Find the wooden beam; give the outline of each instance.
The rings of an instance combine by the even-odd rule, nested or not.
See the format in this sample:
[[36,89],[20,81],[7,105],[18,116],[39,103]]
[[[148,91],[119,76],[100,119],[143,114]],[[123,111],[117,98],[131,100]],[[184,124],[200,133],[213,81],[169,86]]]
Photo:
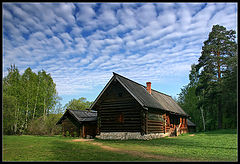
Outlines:
[[148,134],[148,111],[146,111],[145,116],[145,133]]
[[81,137],[85,138],[85,128],[83,123],[82,128],[82,132],[83,136]]

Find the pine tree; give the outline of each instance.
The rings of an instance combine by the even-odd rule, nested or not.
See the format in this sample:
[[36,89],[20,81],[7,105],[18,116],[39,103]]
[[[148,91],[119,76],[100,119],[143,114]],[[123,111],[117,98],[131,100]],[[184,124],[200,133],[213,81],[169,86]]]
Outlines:
[[[217,102],[217,108],[218,128],[222,128],[222,112],[223,98],[222,100],[223,91],[222,78],[228,71],[228,63],[237,53],[237,45],[235,41],[235,37],[236,31],[232,30],[227,31],[225,27],[218,25],[214,25],[209,35],[208,39],[204,42],[204,46],[202,48],[202,54],[198,61],[197,70],[201,71],[200,76],[201,88],[204,89],[206,98],[210,100],[209,104]],[[214,108],[213,106],[210,107]]]

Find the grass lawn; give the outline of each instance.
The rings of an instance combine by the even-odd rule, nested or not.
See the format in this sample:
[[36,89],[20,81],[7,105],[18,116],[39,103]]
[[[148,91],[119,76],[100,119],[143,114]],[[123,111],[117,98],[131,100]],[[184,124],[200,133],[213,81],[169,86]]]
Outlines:
[[[163,138],[146,141],[142,140],[102,140],[96,139],[92,142],[97,142],[105,145],[124,150],[139,152],[146,154],[152,154],[158,156],[165,156],[164,161],[169,158],[169,162],[173,158],[186,159],[196,161],[237,161],[237,130],[218,130],[216,131],[201,133],[197,133],[193,136],[189,136],[189,134],[185,134],[181,136],[170,138],[167,137]],[[114,152],[103,149],[99,146],[87,143],[88,142],[68,142],[74,138],[67,138],[59,136],[50,137],[40,136],[30,136],[25,135],[21,136],[3,136],[3,161],[160,161],[153,158],[149,158],[127,154]]]
[[69,138],[58,136],[51,137],[23,135],[24,136],[3,136],[3,161],[143,161],[147,159],[137,157],[123,154],[115,153],[110,151],[104,150],[97,146],[92,145],[85,142],[68,142],[74,138]]
[[190,136],[190,134],[184,134],[180,136],[171,138],[165,137],[166,138],[155,139],[147,141],[141,140],[129,140],[125,141],[117,140],[97,140],[95,141],[103,143],[106,145],[110,145],[117,148],[126,148],[130,150],[135,150],[158,155],[167,156],[171,159],[171,157],[184,158],[189,159],[195,161],[195,160],[200,161],[237,161],[237,130],[231,130],[218,130],[209,132],[201,133],[195,133],[194,136]]

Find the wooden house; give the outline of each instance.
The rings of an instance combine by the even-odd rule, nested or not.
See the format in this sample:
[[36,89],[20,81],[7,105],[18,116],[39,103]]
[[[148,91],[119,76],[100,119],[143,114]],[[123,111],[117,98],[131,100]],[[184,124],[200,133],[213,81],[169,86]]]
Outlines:
[[117,132],[126,132],[125,135],[129,132],[130,133],[137,133],[142,135],[142,136],[150,134],[161,134],[176,135],[188,132],[187,119],[189,116],[173,99],[172,97],[168,95],[152,89],[151,87],[151,83],[147,81],[147,86],[142,85],[118,74],[114,73],[112,77],[98,96],[89,109],[97,111],[97,127],[98,135],[104,134],[108,133],[109,134]]
[[56,124],[61,124],[62,126],[63,135],[65,135],[66,137],[67,130],[71,136],[84,137],[82,138],[91,137],[95,137],[97,128],[97,113],[96,111],[92,111],[74,110],[67,109],[63,115]]

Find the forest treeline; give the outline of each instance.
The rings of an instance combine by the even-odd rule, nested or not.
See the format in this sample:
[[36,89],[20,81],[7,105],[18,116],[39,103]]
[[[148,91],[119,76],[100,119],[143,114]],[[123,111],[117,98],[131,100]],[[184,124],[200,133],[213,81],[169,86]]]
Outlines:
[[53,135],[61,133],[61,126],[57,126],[56,123],[62,115],[65,109],[85,110],[90,106],[91,102],[87,101],[86,98],[82,97],[78,99],[73,99],[69,101],[63,108],[61,102],[60,104],[61,97],[59,97],[56,89],[56,85],[53,80],[50,74],[43,70],[37,72],[37,74],[32,71],[30,67],[26,69],[22,75],[20,74],[18,69],[15,65],[11,65],[8,69],[8,73],[6,77],[3,78],[3,134],[25,134],[48,135]]
[[57,103],[59,98],[56,89],[56,85],[53,80],[50,74],[43,70],[38,72],[37,74],[32,71],[31,68],[27,68],[21,76],[18,69],[15,65],[11,65],[11,66],[8,70],[7,76],[3,78],[3,130],[4,134],[23,134],[27,133],[31,120],[33,120],[42,117],[45,121],[50,114],[54,113],[55,107]]
[[225,128],[237,128],[237,96],[238,98],[237,89],[237,76],[238,58],[236,37],[236,33],[233,29],[228,31],[225,27],[218,25],[214,25],[211,32],[209,34],[208,39],[203,43],[201,55],[196,64],[192,64],[191,69],[189,76],[189,84],[188,84],[182,88],[177,101],[182,108],[191,116],[191,120],[197,125],[197,130],[202,131]]

